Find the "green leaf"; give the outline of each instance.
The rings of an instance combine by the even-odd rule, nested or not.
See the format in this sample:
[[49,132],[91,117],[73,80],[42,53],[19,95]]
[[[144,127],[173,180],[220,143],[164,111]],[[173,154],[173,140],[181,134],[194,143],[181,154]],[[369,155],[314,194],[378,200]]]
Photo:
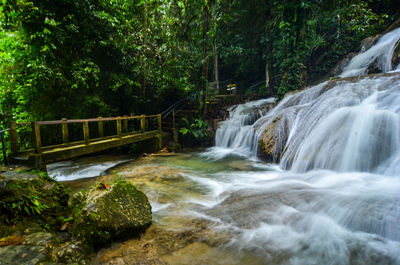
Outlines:
[[23,206],[25,207],[23,208],[25,212],[29,215],[30,215],[30,212],[28,207],[27,206]]
[[181,128],[180,131],[181,134],[186,135],[189,131],[189,129],[185,128]]

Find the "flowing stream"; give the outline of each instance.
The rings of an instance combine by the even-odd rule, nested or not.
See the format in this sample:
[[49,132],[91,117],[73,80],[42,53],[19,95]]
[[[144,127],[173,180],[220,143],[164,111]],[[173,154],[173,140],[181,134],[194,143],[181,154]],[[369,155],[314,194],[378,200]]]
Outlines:
[[[153,212],[153,224],[141,239],[133,239],[118,243],[107,249],[100,251],[94,263],[99,264],[156,264],[236,264],[308,265],[400,264],[400,73],[381,74],[332,80],[287,96],[271,109],[274,99],[269,99],[247,103],[231,109],[230,118],[222,123],[216,135],[216,146],[205,150],[182,154],[157,154],[131,161],[115,167],[104,176],[65,182],[67,186],[83,188],[97,181],[111,181],[120,175],[125,177],[144,191],[151,201]],[[272,142],[271,163],[262,162],[257,158],[260,140],[271,141],[263,132],[267,129],[277,135]],[[53,174],[64,180],[69,180],[71,172],[61,171],[54,167]],[[377,61],[388,55],[373,45]],[[350,69],[354,69],[351,62],[342,76],[349,76]],[[375,45],[381,45],[388,38],[385,34]],[[393,69],[383,67],[382,71],[387,72]],[[400,30],[395,30],[390,36],[398,34]]]

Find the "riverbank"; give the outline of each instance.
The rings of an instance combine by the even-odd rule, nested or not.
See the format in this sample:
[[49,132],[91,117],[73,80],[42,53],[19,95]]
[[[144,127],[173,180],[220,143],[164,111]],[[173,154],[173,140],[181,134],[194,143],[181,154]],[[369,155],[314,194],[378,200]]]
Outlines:
[[90,264],[96,249],[109,245],[112,241],[129,236],[137,236],[151,224],[151,207],[145,195],[130,184],[120,179],[108,183],[99,183],[93,186],[87,187],[72,195],[71,191],[45,173],[39,171],[7,170],[0,174],[0,265],[23,264]]
[[68,194],[62,185],[43,172],[30,172],[19,169],[9,169],[3,171],[0,175],[0,209],[1,213],[0,222],[0,264],[43,264],[55,262],[60,263],[72,263],[87,264],[89,253],[85,248],[81,241],[76,240],[67,231],[70,220],[70,212],[68,206]]

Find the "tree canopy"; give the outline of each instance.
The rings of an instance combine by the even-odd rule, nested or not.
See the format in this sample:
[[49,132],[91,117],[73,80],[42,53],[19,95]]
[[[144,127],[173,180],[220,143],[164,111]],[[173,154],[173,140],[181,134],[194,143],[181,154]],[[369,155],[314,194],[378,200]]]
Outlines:
[[34,119],[59,119],[63,117],[75,118],[160,112],[174,102],[192,93],[196,94],[198,99],[205,100],[206,89],[212,83],[237,82],[240,93],[250,93],[255,90],[260,94],[281,96],[288,91],[302,88],[327,74],[334,64],[349,52],[358,50],[361,39],[379,32],[399,16],[396,1],[382,0],[373,1],[307,0],[296,1],[254,0],[142,0],[134,1],[112,0],[62,0],[58,1],[42,0],[1,0],[0,13],[0,107],[3,127],[8,127],[9,120],[26,121]]

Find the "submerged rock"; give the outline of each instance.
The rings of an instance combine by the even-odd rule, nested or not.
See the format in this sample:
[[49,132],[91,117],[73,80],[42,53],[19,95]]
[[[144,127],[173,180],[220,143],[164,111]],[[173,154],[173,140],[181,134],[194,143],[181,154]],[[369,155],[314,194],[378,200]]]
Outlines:
[[43,246],[19,245],[12,245],[0,248],[0,258],[1,256],[0,265],[10,265],[14,264],[25,265],[31,265],[38,264],[47,260],[48,258],[48,254],[46,248]]
[[50,256],[48,247],[53,238],[52,234],[48,233],[41,232],[28,235],[24,237],[19,237],[23,240],[19,243],[13,242],[7,246],[0,247],[0,265],[23,264],[38,264],[44,261],[50,261]]
[[74,219],[72,230],[78,237],[87,242],[94,245],[100,245],[108,242],[113,239],[136,235],[142,231],[150,225],[152,221],[151,206],[145,194],[138,190],[132,185],[124,181],[119,181],[106,190],[103,185],[94,187],[86,191],[80,192],[75,195],[72,202],[74,209],[73,215]]

